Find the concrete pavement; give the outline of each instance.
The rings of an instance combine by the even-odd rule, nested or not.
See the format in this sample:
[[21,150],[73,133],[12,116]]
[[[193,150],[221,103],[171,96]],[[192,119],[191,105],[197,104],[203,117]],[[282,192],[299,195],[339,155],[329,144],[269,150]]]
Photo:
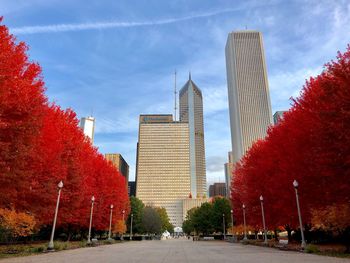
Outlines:
[[195,242],[183,239],[171,239],[173,240],[155,241],[139,241],[127,242],[120,244],[108,245],[96,247],[78,249],[25,257],[0,260],[0,263],[22,263],[26,262],[41,263],[45,262],[56,263],[60,263],[64,262],[71,263],[109,263],[113,262],[124,263],[161,263],[165,262],[170,263],[181,263],[196,262],[205,263],[218,262],[222,263],[229,262],[246,263],[244,262],[265,263],[281,262],[285,263],[302,262],[328,263],[345,262],[350,263],[349,259],[334,258],[295,252],[281,251],[275,249],[237,244],[234,244],[221,241],[199,241]]

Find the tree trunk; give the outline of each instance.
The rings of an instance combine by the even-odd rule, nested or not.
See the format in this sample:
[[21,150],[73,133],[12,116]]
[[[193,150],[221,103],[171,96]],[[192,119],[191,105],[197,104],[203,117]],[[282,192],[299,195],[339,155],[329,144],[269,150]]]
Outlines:
[[275,237],[274,237],[276,241],[280,240],[278,238],[277,228],[276,230],[275,228],[274,233]]
[[291,232],[292,230],[289,225],[286,225],[285,228],[288,234],[288,242],[290,243],[292,240]]

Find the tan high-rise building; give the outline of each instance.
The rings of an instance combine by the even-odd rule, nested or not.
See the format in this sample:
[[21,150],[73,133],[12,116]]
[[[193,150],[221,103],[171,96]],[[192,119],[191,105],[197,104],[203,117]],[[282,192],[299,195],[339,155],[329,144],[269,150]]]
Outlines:
[[269,94],[267,72],[263,44],[262,33],[255,31],[241,31],[229,33],[226,45],[226,62],[228,89],[229,109],[231,130],[232,150],[234,163],[240,160],[241,158],[256,140],[264,138],[266,135],[268,127],[272,124],[272,119],[270,99]]
[[115,153],[106,153],[105,156],[106,160],[111,161],[112,163],[117,169],[125,178],[126,183],[126,187],[128,188],[129,174],[129,166],[122,156],[121,154]]
[[143,201],[144,205],[149,205],[157,207],[164,207],[167,211],[171,223],[175,226],[182,227],[183,217],[183,207],[182,203],[189,195],[191,191],[190,160],[189,126],[187,122],[174,122],[172,115],[141,115],[140,117],[137,153],[136,176],[136,197]]
[[202,198],[206,196],[206,170],[205,157],[204,134],[203,111],[203,100],[201,91],[191,79],[191,74],[188,81],[180,91],[179,95],[180,109],[180,122],[188,122],[189,126],[190,152],[190,162],[191,184],[191,193],[194,198]]

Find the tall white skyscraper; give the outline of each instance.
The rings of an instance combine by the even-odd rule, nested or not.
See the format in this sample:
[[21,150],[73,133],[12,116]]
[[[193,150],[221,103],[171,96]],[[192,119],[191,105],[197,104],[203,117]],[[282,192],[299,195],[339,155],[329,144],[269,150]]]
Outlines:
[[228,89],[229,108],[231,131],[231,136],[233,160],[235,162],[239,161],[256,140],[264,138],[266,135],[268,127],[272,124],[272,118],[265,58],[263,44],[262,33],[255,31],[240,31],[230,33],[227,40],[225,53],[226,55],[226,62]]
[[190,150],[190,162],[191,184],[191,193],[194,198],[206,196],[206,170],[205,157],[204,134],[203,109],[203,100],[201,91],[191,79],[191,75],[189,75],[189,79],[179,93],[179,100],[180,106],[179,108],[180,122],[188,122],[189,126]]
[[85,135],[86,136],[90,138],[92,145],[94,141],[94,136],[95,122],[95,118],[91,116],[88,117],[85,117],[81,118],[80,125],[80,127]]

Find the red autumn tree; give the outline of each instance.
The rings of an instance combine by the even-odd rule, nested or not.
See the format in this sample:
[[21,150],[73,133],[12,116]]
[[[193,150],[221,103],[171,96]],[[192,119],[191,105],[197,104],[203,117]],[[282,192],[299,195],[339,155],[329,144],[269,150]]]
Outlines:
[[[46,98],[43,93],[44,91],[44,84],[42,80],[40,67],[37,63],[30,62],[26,53],[27,47],[23,42],[17,43],[15,38],[9,34],[8,30],[4,25],[0,25],[0,191],[2,195],[0,199],[0,207],[7,207],[16,206],[15,202],[23,197],[23,190],[29,187],[26,183],[26,177],[30,175],[34,171],[28,170],[30,157],[35,154],[32,149],[42,125],[43,111],[46,106]],[[0,24],[3,19],[0,16]]]
[[126,219],[129,212],[128,197],[124,177],[109,163],[104,158],[83,134],[79,127],[76,115],[71,109],[63,110],[58,105],[48,105],[44,90],[44,85],[41,75],[41,70],[38,64],[29,62],[26,52],[27,48],[24,43],[16,43],[16,39],[10,34],[5,26],[0,25],[0,190],[2,194],[0,201],[0,208],[8,208],[19,212],[23,211],[34,216],[36,222],[39,227],[52,224],[56,203],[58,182],[62,180],[64,184],[61,195],[57,226],[64,229],[70,233],[75,230],[79,230],[88,228],[92,194],[96,198],[93,223],[94,229],[107,230],[109,225],[110,204],[114,205],[113,223],[121,219],[123,209]]
[[[323,72],[318,76],[307,81],[299,98],[295,100],[293,106],[285,115],[281,123],[269,129],[267,136],[263,141],[256,142],[236,166],[232,183],[232,200],[236,216],[240,221],[241,215],[241,204],[245,203],[247,214],[247,224],[256,225],[261,229],[261,212],[259,196],[263,194],[266,217],[266,222],[271,230],[281,225],[285,225],[289,228],[298,228],[295,194],[292,182],[296,179],[299,183],[299,193],[302,216],[305,223],[311,223],[311,214],[313,208],[321,210],[329,206],[349,206],[350,200],[350,81],[350,46],[344,54],[338,53],[337,60],[326,64]],[[350,226],[350,218],[346,225]]]

